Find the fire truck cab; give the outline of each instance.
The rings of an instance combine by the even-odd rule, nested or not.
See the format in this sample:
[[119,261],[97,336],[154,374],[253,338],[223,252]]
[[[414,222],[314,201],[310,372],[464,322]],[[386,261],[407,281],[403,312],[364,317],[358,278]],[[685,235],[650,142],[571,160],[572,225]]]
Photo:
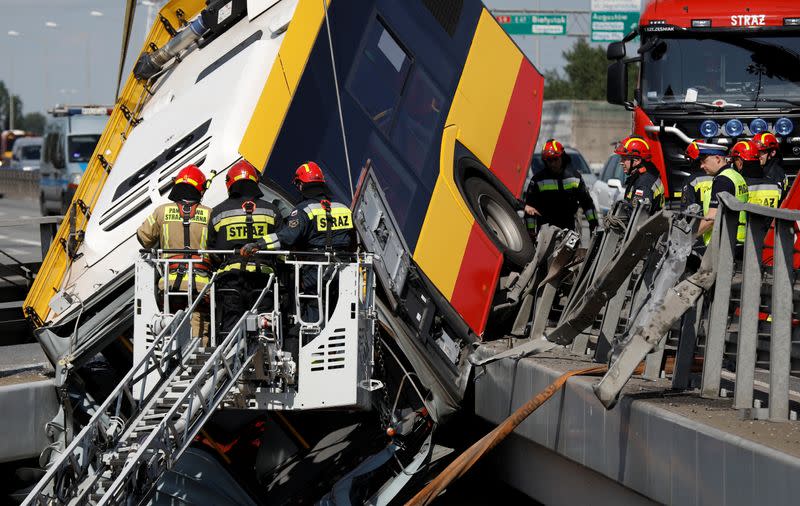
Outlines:
[[[638,27],[621,41],[611,43],[608,48],[607,98],[610,103],[623,105],[633,112],[633,133],[647,139],[653,152],[653,161],[659,169],[669,198],[678,198],[692,170],[684,149],[694,139],[729,146],[763,131],[773,132],[779,139],[783,167],[792,179],[800,166],[800,33],[800,11],[793,0],[713,1],[673,0],[651,0],[644,6]],[[638,78],[632,97],[628,96],[628,76],[631,65],[638,67]],[[628,55],[625,46],[639,36],[641,43],[634,55]]]

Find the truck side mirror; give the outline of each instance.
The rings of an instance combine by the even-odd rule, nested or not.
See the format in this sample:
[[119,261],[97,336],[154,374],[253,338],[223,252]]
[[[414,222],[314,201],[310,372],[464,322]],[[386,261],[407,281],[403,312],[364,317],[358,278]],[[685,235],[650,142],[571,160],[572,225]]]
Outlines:
[[622,188],[623,189],[621,180],[616,178],[612,178],[608,180],[607,184],[609,188],[613,188],[622,191]]
[[607,48],[607,59],[611,61],[620,60],[626,57],[626,52],[625,43],[621,41],[617,41],[609,44]]
[[628,88],[626,63],[621,60],[617,60],[608,65],[607,74],[607,100],[610,104],[619,105],[625,105],[627,101],[627,96]]

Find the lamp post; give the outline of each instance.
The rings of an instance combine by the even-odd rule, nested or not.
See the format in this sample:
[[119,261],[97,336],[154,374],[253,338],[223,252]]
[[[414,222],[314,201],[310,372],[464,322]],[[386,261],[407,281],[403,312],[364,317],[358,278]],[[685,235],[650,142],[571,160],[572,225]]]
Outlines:
[[[11,91],[14,87],[15,52],[12,50],[10,53],[10,81],[7,90],[9,114],[9,129],[13,130],[15,126],[15,104],[14,97]],[[9,30],[7,33],[9,37],[15,38],[20,36],[20,33],[14,30]]]

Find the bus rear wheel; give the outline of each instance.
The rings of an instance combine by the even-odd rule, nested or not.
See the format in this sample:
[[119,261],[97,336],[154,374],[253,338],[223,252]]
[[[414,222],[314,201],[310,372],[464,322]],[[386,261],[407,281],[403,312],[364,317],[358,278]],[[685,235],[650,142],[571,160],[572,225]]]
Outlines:
[[523,266],[532,259],[534,252],[534,247],[522,220],[504,197],[493,186],[483,179],[478,177],[469,177],[464,182],[463,188],[470,205],[481,226],[503,255],[507,263],[516,266]]

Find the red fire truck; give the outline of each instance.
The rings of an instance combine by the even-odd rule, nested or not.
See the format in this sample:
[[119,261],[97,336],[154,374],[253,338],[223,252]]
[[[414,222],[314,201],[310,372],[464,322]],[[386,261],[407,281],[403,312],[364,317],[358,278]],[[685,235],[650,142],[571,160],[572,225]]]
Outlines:
[[[609,103],[623,105],[633,112],[633,133],[647,138],[669,196],[677,199],[691,169],[689,161],[684,155],[687,144],[695,138],[731,147],[738,139],[749,138],[762,131],[772,131],[778,138],[786,172],[793,178],[800,166],[800,4],[795,0],[651,0],[644,6],[638,27],[621,41],[608,45],[607,95]],[[639,65],[639,78],[632,97],[628,96],[628,69],[630,65]],[[637,35],[642,41],[635,55],[626,55],[626,42],[632,41]]]

